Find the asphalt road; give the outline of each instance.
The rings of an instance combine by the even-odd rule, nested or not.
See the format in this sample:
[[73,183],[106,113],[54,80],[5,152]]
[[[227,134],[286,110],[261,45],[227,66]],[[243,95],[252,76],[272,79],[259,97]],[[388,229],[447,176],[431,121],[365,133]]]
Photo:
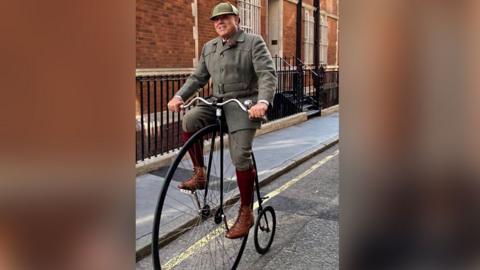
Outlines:
[[[277,224],[275,238],[270,250],[265,255],[261,255],[256,252],[253,241],[253,229],[252,229],[240,263],[237,269],[247,269],[251,270],[262,269],[339,269],[338,257],[339,223],[339,193],[338,144],[314,157],[275,180],[261,190],[262,194],[274,192],[275,195],[265,203],[274,207],[277,218]],[[136,269],[153,269],[150,255],[137,263]]]

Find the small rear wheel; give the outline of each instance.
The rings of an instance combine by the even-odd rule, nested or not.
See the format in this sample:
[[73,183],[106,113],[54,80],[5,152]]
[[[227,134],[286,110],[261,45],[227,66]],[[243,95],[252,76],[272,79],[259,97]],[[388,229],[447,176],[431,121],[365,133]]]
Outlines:
[[256,250],[260,254],[265,254],[269,249],[273,241],[275,233],[276,225],[276,216],[273,207],[267,206],[260,211],[257,217],[254,230],[254,242]]

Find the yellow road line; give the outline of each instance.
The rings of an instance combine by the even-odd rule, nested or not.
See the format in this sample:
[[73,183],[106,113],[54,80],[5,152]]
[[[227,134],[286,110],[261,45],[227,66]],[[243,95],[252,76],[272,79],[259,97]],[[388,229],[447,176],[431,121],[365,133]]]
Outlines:
[[[218,236],[224,231],[222,226],[217,228],[199,240],[187,249],[178,255],[168,261],[161,269],[171,269],[183,261],[202,248],[207,245],[209,241],[214,239]],[[336,150],[335,152],[316,163],[307,170],[294,178],[280,187],[271,192],[265,196],[269,197],[262,202],[264,203],[287,189],[317,169],[331,159],[338,155],[339,151],[340,150]],[[229,227],[233,226],[234,219],[228,220]],[[258,208],[258,202],[255,202],[253,208],[254,210]]]

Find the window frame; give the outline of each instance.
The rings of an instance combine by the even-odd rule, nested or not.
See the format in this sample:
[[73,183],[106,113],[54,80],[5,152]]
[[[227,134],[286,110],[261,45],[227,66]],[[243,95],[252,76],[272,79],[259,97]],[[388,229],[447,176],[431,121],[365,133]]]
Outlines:
[[303,40],[304,56],[304,64],[309,65],[313,64],[314,39],[314,27],[315,23],[314,21],[313,10],[304,9],[304,15],[303,19],[304,25],[304,36]]
[[240,21],[240,29],[244,30],[245,32],[250,33],[261,35],[261,0],[237,0],[237,6],[239,11]]
[[322,65],[327,65],[328,63],[328,21],[327,14],[323,13],[320,13],[319,28],[320,32],[319,51],[319,64]]

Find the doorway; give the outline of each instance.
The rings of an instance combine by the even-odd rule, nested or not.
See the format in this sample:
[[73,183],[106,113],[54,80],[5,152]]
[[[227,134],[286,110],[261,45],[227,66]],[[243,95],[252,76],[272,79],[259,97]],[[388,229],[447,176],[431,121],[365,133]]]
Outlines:
[[268,31],[267,35],[269,36],[267,41],[268,47],[272,56],[276,55],[282,57],[283,55],[283,30],[282,32],[283,26],[283,0],[268,0],[268,25],[267,27]]

